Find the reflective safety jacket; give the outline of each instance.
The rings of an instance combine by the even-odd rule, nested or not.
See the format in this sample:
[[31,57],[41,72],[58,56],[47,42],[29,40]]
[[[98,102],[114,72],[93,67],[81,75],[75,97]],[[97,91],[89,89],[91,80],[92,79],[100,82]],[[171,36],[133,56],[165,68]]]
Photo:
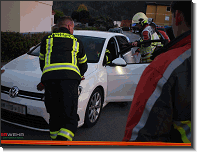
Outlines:
[[138,83],[131,106],[126,125],[125,133],[123,141],[141,141],[146,142],[150,141],[171,142],[191,142],[191,79],[191,30],[177,37],[161,49],[169,50],[157,56],[143,72]]
[[42,82],[47,80],[54,79],[72,79],[81,80],[82,75],[83,76],[87,69],[87,59],[83,45],[81,41],[70,34],[69,30],[66,28],[62,27],[56,32],[58,33],[53,33],[44,37],[41,43],[41,47],[39,59],[40,59],[40,67],[42,71],[42,76],[41,80]]
[[[142,62],[145,63],[153,61],[150,59],[151,55],[154,51],[156,48],[156,46],[161,45],[161,42],[151,42],[153,43],[148,43],[140,45],[138,45],[142,58]],[[143,42],[145,40],[158,40],[160,39],[157,34],[156,31],[155,33],[151,26],[148,25],[147,24],[141,34],[141,37],[140,42]]]

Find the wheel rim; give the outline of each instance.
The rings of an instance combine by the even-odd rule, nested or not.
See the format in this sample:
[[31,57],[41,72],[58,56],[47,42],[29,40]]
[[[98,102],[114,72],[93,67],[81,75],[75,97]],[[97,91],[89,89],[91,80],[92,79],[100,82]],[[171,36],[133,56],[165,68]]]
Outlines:
[[93,123],[97,120],[100,113],[101,107],[101,99],[102,101],[101,96],[102,95],[98,92],[96,92],[92,97],[90,101],[89,108],[89,119],[91,123]]

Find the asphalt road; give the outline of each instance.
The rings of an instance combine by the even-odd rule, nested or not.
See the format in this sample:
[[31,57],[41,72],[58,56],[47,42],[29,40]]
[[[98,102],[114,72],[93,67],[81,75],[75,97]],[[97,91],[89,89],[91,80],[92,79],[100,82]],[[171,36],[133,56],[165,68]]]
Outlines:
[[130,42],[134,42],[134,41],[139,39],[141,37],[137,34],[135,34],[129,31],[124,31],[123,34],[127,36],[128,38],[129,36]]
[[[129,102],[128,105],[122,107],[119,103],[110,103],[105,107],[103,109],[101,113],[101,115],[96,125],[90,128],[80,127],[77,131],[73,140],[76,141],[122,141],[124,135],[124,131],[128,114],[130,107],[131,102]],[[49,133],[49,132],[36,131],[17,126],[10,124],[1,121],[1,133],[24,133],[24,138],[21,140],[50,140]]]
[[[96,125],[91,128],[86,128],[82,127],[78,128],[78,129],[73,140],[76,141],[122,141],[124,134],[127,118],[130,108],[131,102],[129,102],[128,105],[122,107],[119,103],[110,103],[102,110],[100,118]],[[24,133],[24,137],[22,138],[25,140],[50,140],[49,133],[50,132],[46,132],[36,131],[32,130],[9,124],[4,122],[1,122],[1,133]],[[129,37],[131,42],[134,41],[139,38],[139,35],[133,34],[130,32],[125,32],[123,33]],[[1,139],[3,139],[2,136]]]

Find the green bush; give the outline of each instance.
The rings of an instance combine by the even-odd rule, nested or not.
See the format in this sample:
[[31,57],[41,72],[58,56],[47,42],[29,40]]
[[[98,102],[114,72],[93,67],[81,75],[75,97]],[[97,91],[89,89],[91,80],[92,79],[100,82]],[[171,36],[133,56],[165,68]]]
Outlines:
[[37,45],[42,39],[45,35],[50,34],[48,33],[41,33],[33,34],[27,33],[29,34],[24,34],[17,32],[1,32],[1,62],[7,62],[15,58],[28,52],[31,47]]

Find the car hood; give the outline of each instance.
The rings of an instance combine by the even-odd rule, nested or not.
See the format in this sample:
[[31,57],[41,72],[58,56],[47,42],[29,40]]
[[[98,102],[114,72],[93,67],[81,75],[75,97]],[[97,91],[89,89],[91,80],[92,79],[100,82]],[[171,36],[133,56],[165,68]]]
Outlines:
[[39,59],[37,56],[27,55],[29,54],[25,54],[15,59],[8,63],[4,66],[6,70],[7,69],[21,71],[33,71],[40,70]]
[[[40,93],[40,91],[37,91],[37,84],[40,82],[42,73],[40,69],[39,58],[40,57],[34,56],[30,56],[32,55],[25,54],[13,60],[5,65],[4,65],[3,69],[5,69],[5,71],[2,75],[1,73],[1,85],[8,87],[18,86],[21,90],[24,90],[32,92],[36,92]],[[84,76],[86,77],[95,71],[96,71],[97,67],[98,67],[97,63],[88,63],[88,68]]]
[[25,54],[15,59],[3,66],[3,69],[5,69],[5,71],[2,75],[1,73],[1,85],[12,88],[10,87],[17,86],[20,90],[42,93],[37,91],[37,84],[40,82],[42,73],[40,69],[39,62],[39,58],[35,56],[30,56],[32,55]]

